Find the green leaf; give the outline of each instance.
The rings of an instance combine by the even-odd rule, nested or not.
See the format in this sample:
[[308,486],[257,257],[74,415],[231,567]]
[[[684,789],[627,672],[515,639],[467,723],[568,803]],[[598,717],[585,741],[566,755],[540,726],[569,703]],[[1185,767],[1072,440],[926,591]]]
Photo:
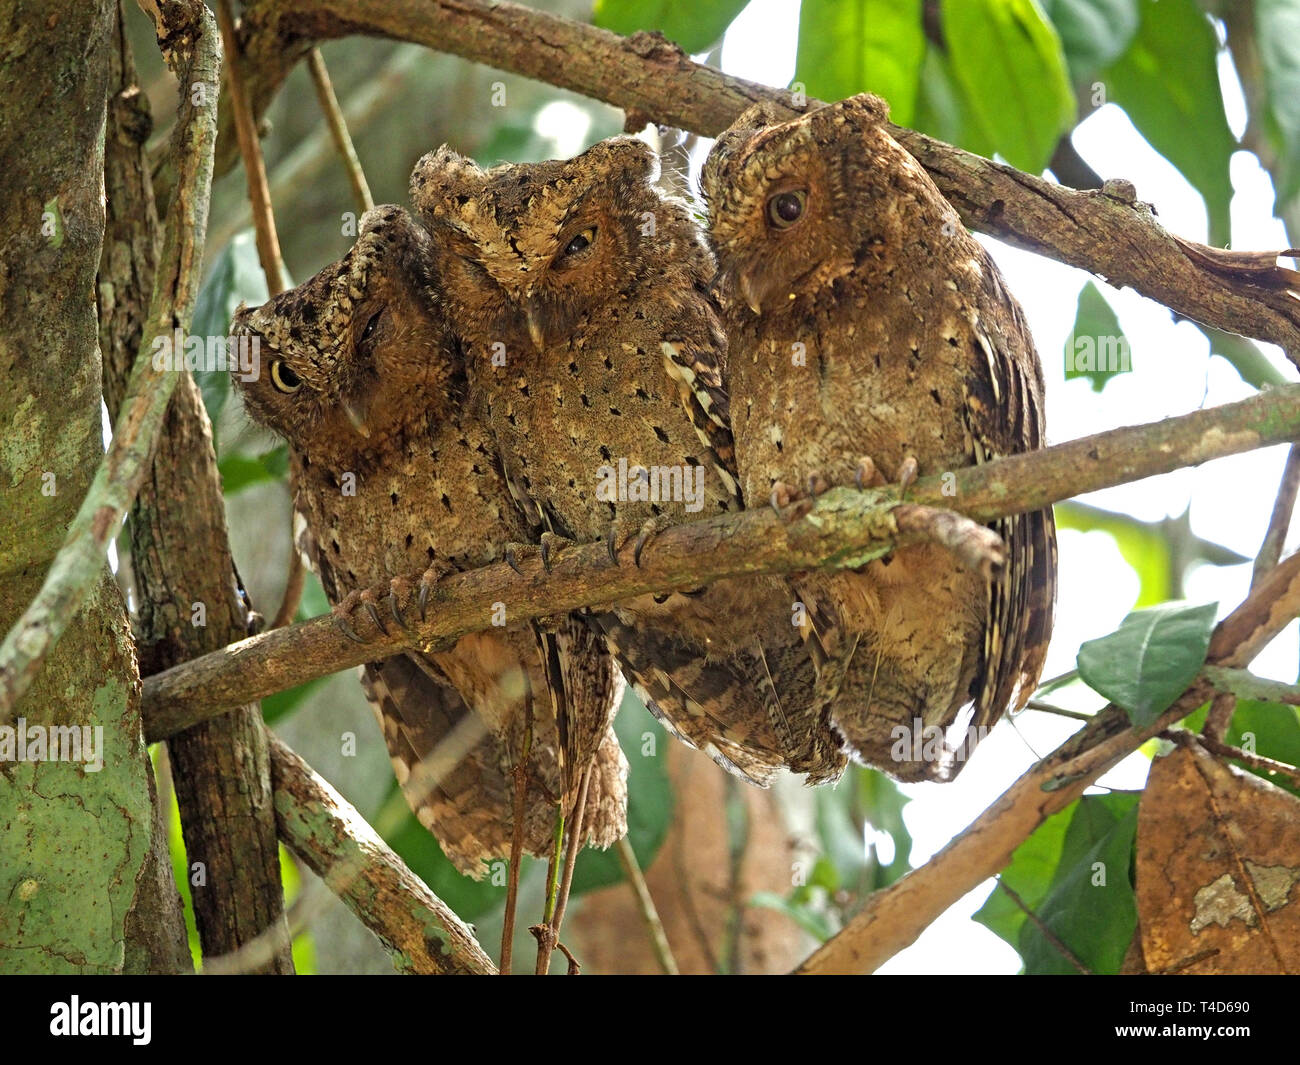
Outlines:
[[825,916],[807,906],[790,901],[772,892],[762,891],[754,893],[747,902],[752,907],[771,909],[783,913],[820,942],[824,942],[830,938],[834,930]]
[[1034,0],[944,0],[941,7],[942,27],[952,69],[975,121],[981,126],[997,152],[1015,166],[1036,173],[1045,168],[1061,135],[1074,123],[1075,105],[1059,37]]
[[253,484],[269,481],[282,480],[287,472],[287,446],[281,445],[257,458],[233,451],[219,461],[219,470],[225,495],[230,496]]
[[892,122],[906,126],[913,124],[922,64],[926,49],[922,24],[922,0],[805,0],[801,3],[795,81],[802,83],[807,94],[830,102],[862,92],[873,92],[889,102]]
[[[267,300],[268,292],[256,250],[254,234],[251,229],[237,233],[218,255],[197,296],[190,334],[204,337],[227,336],[233,314],[241,302],[257,307]],[[209,418],[215,427],[219,415],[230,394],[230,378],[227,372],[200,370],[195,373]]]
[[1110,100],[1121,106],[1147,141],[1185,176],[1204,198],[1209,220],[1209,243],[1221,246],[1229,244],[1231,187],[1229,160],[1237,145],[1225,118],[1217,67],[1218,42],[1212,24],[1193,0],[1140,0],[1141,26],[1128,51],[1102,75]]
[[1133,568],[1140,581],[1139,594],[1133,607],[1140,609],[1162,603],[1170,597],[1172,566],[1169,540],[1158,528],[1121,514],[1116,514],[1075,502],[1057,503],[1054,509],[1058,527],[1086,532],[1101,531],[1111,536],[1125,561]]
[[[669,829],[674,806],[672,791],[667,772],[667,744],[671,742],[662,727],[646,709],[630,686],[626,692],[615,721],[615,730],[629,763],[628,790],[628,813],[629,839],[641,870],[646,869],[654,859]],[[603,851],[586,848],[579,856],[572,881],[571,896],[620,882],[624,879],[622,867],[615,850]]]
[[1118,59],[1129,46],[1139,26],[1138,0],[1041,0],[1044,11],[1059,35],[1072,80],[1077,85],[1090,81],[1098,71]]
[[1288,383],[1288,378],[1272,363],[1255,342],[1244,337],[1198,323],[1194,323],[1210,341],[1211,354],[1222,358],[1231,364],[1245,382],[1256,388],[1269,387]]
[[1078,378],[1088,379],[1094,392],[1101,392],[1109,380],[1118,373],[1131,371],[1131,355],[1129,345],[1114,311],[1096,284],[1089,280],[1083,287],[1078,298],[1075,324],[1070,336],[1066,338],[1064,353],[1065,376],[1067,380]]
[[[1087,796],[1049,818],[1016,849],[1011,862],[999,877],[1050,932],[1091,972],[1117,973],[1137,922],[1130,870],[1139,796],[1131,793],[1114,793],[1102,796]],[[1012,898],[998,885],[973,917],[1018,950],[1028,973],[1078,972]]]
[[1293,0],[1254,0],[1256,35],[1265,96],[1262,125],[1278,157],[1276,213],[1300,192],[1300,4]]
[[1124,709],[1135,726],[1150,725],[1187,688],[1204,663],[1214,623],[1217,604],[1193,605],[1177,603],[1130,613],[1114,634],[1083,643],[1078,652],[1078,668],[1087,685]]
[[657,30],[692,54],[705,53],[720,40],[730,24],[746,5],[749,0],[596,0],[592,20],[595,25],[625,36],[641,31]]
[[894,845],[894,858],[888,865],[882,865],[873,842],[871,855],[874,874],[868,890],[877,890],[892,883],[911,869],[909,858],[912,846],[912,838],[906,827],[903,815],[904,809],[911,800],[903,793],[895,782],[882,773],[851,765],[846,775],[850,781],[856,783],[857,801],[863,820],[875,830],[890,834]]
[[922,65],[920,86],[915,113],[915,128],[928,135],[986,157],[994,154],[994,148],[986,132],[974,118],[961,88],[956,81],[950,64],[938,49],[932,47],[927,49]]

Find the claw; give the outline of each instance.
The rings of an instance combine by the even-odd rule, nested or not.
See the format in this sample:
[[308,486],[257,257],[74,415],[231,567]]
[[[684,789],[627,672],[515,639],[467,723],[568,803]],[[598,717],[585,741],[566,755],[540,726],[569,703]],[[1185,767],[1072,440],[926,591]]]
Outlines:
[[419,613],[422,623],[426,618],[426,608],[431,586],[429,582],[422,580],[419,585],[418,602]]
[[[614,565],[619,565],[619,561],[616,544],[617,536],[617,525],[611,524],[606,536],[606,545],[609,556]],[[639,559],[640,542],[638,542],[637,553]]]
[[549,541],[543,539],[540,550],[541,559],[545,572],[549,574],[552,568],[550,546]]
[[[504,554],[504,560],[516,574],[523,576],[516,559],[513,545],[507,545]],[[423,606],[424,602],[427,598],[427,591],[423,585],[421,591],[421,612],[423,618]]]
[[397,595],[391,593],[387,598],[391,614],[394,620],[403,631],[409,629],[400,607]]
[[781,510],[782,486],[778,485],[773,487],[769,500],[771,507],[779,518],[781,515]]
[[904,492],[917,480],[919,472],[917,461],[913,455],[907,455],[900,464],[897,479],[900,493]]
[[874,462],[869,458],[864,458],[859,461],[854,480],[857,489],[862,490],[874,483],[876,475],[876,468]]
[[340,615],[336,614],[334,620],[335,625],[342,635],[351,640],[360,644],[366,643],[355,631],[346,618]]
[[814,472],[809,475],[807,479],[807,494],[814,499],[829,489],[829,482],[820,473]]
[[642,552],[652,533],[651,529],[643,529],[638,536],[634,549],[634,565],[640,569]]
[[363,605],[374,623],[385,636],[390,634],[382,619],[374,603],[370,601],[365,601]]

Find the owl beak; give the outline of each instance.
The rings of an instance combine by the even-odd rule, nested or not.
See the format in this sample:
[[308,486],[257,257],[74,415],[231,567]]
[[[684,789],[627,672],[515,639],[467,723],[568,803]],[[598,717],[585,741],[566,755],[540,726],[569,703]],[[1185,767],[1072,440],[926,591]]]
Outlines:
[[368,439],[371,434],[366,422],[366,410],[363,404],[354,398],[344,397],[341,404],[353,428],[364,438]]
[[529,335],[535,347],[539,352],[543,350],[545,338],[541,322],[540,309],[535,301],[529,300],[526,305],[525,313]]
[[761,298],[751,274],[743,273],[739,275],[738,286],[739,290],[746,303],[755,316],[761,317]]

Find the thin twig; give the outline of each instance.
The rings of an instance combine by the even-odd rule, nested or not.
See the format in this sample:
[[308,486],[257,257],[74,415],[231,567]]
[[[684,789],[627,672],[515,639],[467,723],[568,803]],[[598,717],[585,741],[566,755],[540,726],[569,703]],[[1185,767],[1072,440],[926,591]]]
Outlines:
[[1268,528],[1255,561],[1252,576],[1252,587],[1256,586],[1266,573],[1278,564],[1290,525],[1300,486],[1300,443],[1293,443],[1288,453]]
[[312,48],[308,54],[308,66],[316,92],[333,140],[344,165],[358,209],[358,215],[363,214],[374,206],[372,196],[319,48]]
[[[788,524],[765,507],[677,526],[661,532],[636,566],[629,543],[618,566],[611,565],[603,544],[565,547],[548,572],[535,551],[518,553],[519,573],[505,562],[448,577],[435,589],[436,608],[409,633],[370,631],[365,645],[343,638],[328,616],[256,636],[146,679],[143,708],[147,726],[158,735],[323,675],[390,655],[411,646],[441,646],[471,631],[493,601],[511,602],[513,615],[521,620],[622,601],[644,593],[695,587],[721,578],[839,566],[857,567],[888,552],[901,540],[890,518],[899,501],[895,489],[889,487],[863,492],[837,487],[819,497],[808,518]],[[1011,456],[944,475],[925,477],[908,489],[910,502],[951,508],[981,522],[1041,507],[1060,499],[1275,443],[1300,433],[1300,387],[1278,387],[1239,402],[1145,425],[1115,430],[1028,454]]]
[[288,286],[274,219],[265,167],[256,128],[256,123],[250,107],[242,70],[242,59],[229,0],[217,0],[217,15],[226,47],[226,74],[238,143],[245,169],[256,234],[256,243],[269,294],[273,296],[283,292]]
[[1000,875],[997,879],[997,885],[1025,915],[1051,945],[1082,975],[1094,975],[1077,957],[1033,911],[1024,901],[1006,882]]
[[281,603],[272,622],[271,629],[280,628],[292,623],[297,612],[305,585],[306,571],[301,552],[293,544],[290,559],[290,566],[286,586]]
[[1210,739],[1221,741],[1226,734],[1237,706],[1237,697],[1234,693],[1218,691],[1213,697],[1203,728],[1203,734]]
[[681,975],[671,950],[663,925],[628,836],[624,835],[616,844],[617,852],[624,871],[637,903],[638,910],[646,927],[653,951],[661,969],[666,975]]
[[[1293,784],[1300,785],[1300,769],[1295,766],[1224,743],[1218,739],[1202,733],[1199,737],[1200,744],[1211,752],[1222,757],[1240,761],[1254,768],[1273,774],[1279,774],[1291,780]],[[1169,739],[1182,743],[1181,737],[1170,735]],[[1168,730],[1169,733],[1185,732],[1183,730]]]
[[563,806],[557,808],[551,848],[546,877],[546,894],[542,922],[529,927],[530,932],[536,939],[539,946],[534,975],[548,975],[550,955],[556,945],[551,924],[555,910],[555,904],[558,892],[564,831]]
[[[156,10],[157,31],[167,62],[180,82],[178,117],[172,140],[182,194],[174,197],[168,210],[155,285],[138,352],[115,424],[111,443],[37,595],[0,644],[0,724],[9,723],[15,706],[87,597],[90,588],[103,575],[108,549],[149,470],[154,448],[180,374],[169,368],[155,369],[156,341],[162,340],[172,351],[191,321],[199,281],[210,196],[215,140],[220,43],[209,12],[199,3],[189,9],[179,4]],[[195,92],[193,86],[207,86],[209,91]]]
[[562,927],[563,918],[565,914],[578,854],[583,846],[583,836],[587,829],[585,821],[587,799],[590,781],[594,768],[594,763],[589,763],[583,772],[573,813],[570,818],[569,833],[563,876],[551,925],[557,941]]
[[1030,699],[1025,703],[1025,709],[1032,710],[1086,722],[1091,720],[1094,715],[1063,708],[1042,700]]
[[499,966],[501,975],[510,975],[512,970],[513,941],[516,919],[520,870],[523,853],[528,772],[528,765],[533,737],[533,707],[530,699],[525,701],[525,720],[524,737],[519,758],[513,769],[514,784],[512,837]]

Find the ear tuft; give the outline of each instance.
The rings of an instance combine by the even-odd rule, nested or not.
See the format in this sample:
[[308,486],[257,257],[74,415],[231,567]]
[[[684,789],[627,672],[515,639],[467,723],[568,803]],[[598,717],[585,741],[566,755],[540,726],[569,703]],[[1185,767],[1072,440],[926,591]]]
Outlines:
[[456,196],[473,196],[483,189],[486,179],[484,172],[472,159],[461,155],[444,144],[435,151],[425,155],[415,164],[410,181],[410,193],[413,204],[427,222],[445,214],[447,202]]
[[632,136],[618,136],[597,143],[576,159],[586,161],[599,171],[608,172],[615,179],[637,184],[650,184],[656,180],[659,173],[659,162],[657,154],[646,142]]

